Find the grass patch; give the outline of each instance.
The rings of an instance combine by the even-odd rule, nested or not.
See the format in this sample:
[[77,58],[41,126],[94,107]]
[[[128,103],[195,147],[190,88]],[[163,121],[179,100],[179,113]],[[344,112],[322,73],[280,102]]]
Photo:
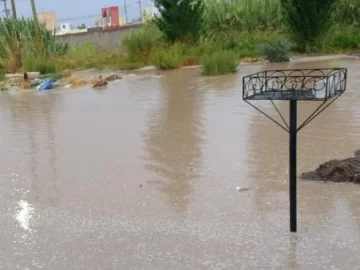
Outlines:
[[6,71],[4,69],[0,69],[0,81],[4,81],[5,79]]
[[160,32],[155,25],[151,23],[146,25],[142,28],[131,33],[124,38],[121,43],[121,49],[125,52],[127,59],[131,62],[142,63],[145,65],[149,65],[153,54],[155,50],[162,46],[164,42],[163,41],[162,36]]
[[355,50],[360,49],[360,26],[353,25],[345,28],[338,25],[334,25],[330,30],[323,38],[319,43],[317,47],[319,51],[328,53],[341,52]]
[[86,69],[91,68],[98,68],[100,69],[105,67],[114,66],[118,58],[116,52],[107,52],[96,47],[90,43],[84,43],[73,47],[63,56],[55,59],[54,60],[59,71],[60,70],[64,70],[84,68]]
[[39,77],[39,79],[43,79],[50,78],[56,80],[58,80],[72,76],[70,72],[57,72],[59,73],[55,73],[41,74]]
[[202,75],[209,76],[223,75],[226,74],[235,73],[237,69],[238,63],[237,55],[235,52],[231,51],[218,51],[211,55],[205,56],[203,57],[201,61],[202,67],[201,71]]
[[174,44],[168,48],[159,50],[154,54],[153,63],[156,67],[160,69],[165,70],[175,69],[180,67],[184,64],[185,56],[185,49],[184,45],[180,44]]

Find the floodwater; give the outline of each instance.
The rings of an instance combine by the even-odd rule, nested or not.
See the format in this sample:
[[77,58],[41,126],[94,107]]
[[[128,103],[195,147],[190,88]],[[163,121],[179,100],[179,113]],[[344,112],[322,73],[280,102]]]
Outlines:
[[[57,90],[45,93],[0,93],[1,146],[0,163],[0,269],[156,269],[360,269],[360,185],[299,181],[298,192],[299,221],[297,234],[289,234],[288,191],[288,138],[286,133],[242,101],[241,76],[266,68],[326,67],[334,64],[349,68],[348,91],[299,134],[298,161],[298,174],[314,169],[323,161],[351,156],[360,146],[360,91],[360,61],[339,59],[334,62],[307,62],[268,66],[254,65],[242,66],[237,75],[208,78],[199,76],[197,69],[183,69],[151,77],[152,72],[124,76],[124,79],[100,90],[86,88]],[[312,112],[316,103],[299,104],[299,121]],[[270,111],[272,105],[261,101],[258,106]],[[287,112],[287,102],[277,103],[281,111]],[[240,193],[235,187],[245,188]]]

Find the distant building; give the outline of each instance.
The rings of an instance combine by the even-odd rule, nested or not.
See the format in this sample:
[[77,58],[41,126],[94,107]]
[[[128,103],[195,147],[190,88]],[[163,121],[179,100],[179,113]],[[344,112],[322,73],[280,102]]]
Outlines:
[[81,29],[75,28],[73,28],[72,24],[68,22],[61,23],[59,28],[57,29],[56,34],[57,36],[62,35],[72,34],[81,33],[87,32],[89,30],[86,28]]
[[113,7],[108,7],[102,8],[101,13],[101,18],[97,19],[95,22],[95,27],[101,27],[105,29],[111,29],[116,28],[125,24],[124,19],[120,16],[119,9],[117,6],[111,6]]
[[56,13],[54,12],[41,12],[43,13],[38,13],[37,16],[39,23],[44,24],[45,24],[46,29],[53,31],[56,29]]

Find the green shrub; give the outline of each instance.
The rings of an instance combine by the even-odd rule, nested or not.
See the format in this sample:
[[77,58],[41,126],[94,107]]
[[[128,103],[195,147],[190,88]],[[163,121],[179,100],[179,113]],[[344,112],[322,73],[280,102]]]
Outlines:
[[155,0],[154,3],[159,12],[159,16],[155,16],[155,22],[158,28],[164,35],[167,40],[172,43],[179,41],[197,41],[200,36],[202,24],[202,18],[204,5],[202,0]]
[[60,72],[58,73],[53,73],[43,74],[39,76],[40,79],[53,78],[51,79],[57,80],[69,77],[72,74],[69,72]]
[[155,49],[162,45],[163,42],[161,34],[155,25],[149,24],[140,29],[135,31],[124,38],[121,43],[121,48],[126,52],[128,60],[132,62],[140,62],[146,64],[150,63],[152,54]]
[[342,27],[338,25],[332,27],[327,34],[323,39],[324,40],[319,41],[318,47],[321,51],[326,52],[337,52],[335,51],[358,49],[360,48],[360,26],[353,25],[346,27]]
[[227,74],[231,73],[235,73],[237,69],[238,61],[236,53],[232,51],[219,51],[207,56],[205,56],[201,59],[202,69],[201,71],[202,75],[206,75],[210,76]]
[[327,31],[332,22],[332,11],[338,0],[325,0],[327,1],[311,0],[302,1],[294,0],[282,0],[282,6],[284,10],[285,20],[292,38],[296,45],[296,49],[301,52],[312,51],[314,48],[318,39]]
[[162,49],[161,48],[157,51],[155,53],[153,58],[153,62],[156,67],[160,69],[166,70],[179,68],[180,67],[184,64],[185,52],[185,48],[180,44],[176,44],[168,48]]
[[0,69],[0,81],[4,81],[5,79],[5,77],[6,73],[4,69]]
[[55,58],[55,63],[59,70],[67,69],[88,68],[102,68],[106,67],[115,66],[117,62],[118,57],[116,52],[109,52],[98,48],[90,43],[83,43],[70,48],[68,52],[65,55]]
[[46,61],[42,61],[38,63],[37,62],[36,68],[35,70],[39,72],[41,73],[39,74],[48,74],[55,73],[56,71],[56,66],[54,62]]
[[285,39],[279,39],[275,42],[271,44],[269,43],[262,44],[260,49],[262,54],[268,61],[273,62],[288,62],[289,60],[289,53],[292,47],[290,43]]

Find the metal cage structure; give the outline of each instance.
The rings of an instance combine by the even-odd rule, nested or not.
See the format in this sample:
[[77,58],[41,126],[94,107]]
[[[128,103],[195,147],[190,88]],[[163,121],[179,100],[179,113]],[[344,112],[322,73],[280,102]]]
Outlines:
[[[283,129],[289,133],[289,182],[290,216],[290,232],[297,232],[297,133],[328,107],[339,97],[345,92],[347,79],[347,68],[326,68],[324,69],[295,69],[273,70],[267,70],[248,75],[243,77],[242,85],[243,89],[243,100]],[[297,105],[298,101],[318,101],[320,104],[314,112],[298,126],[297,119]],[[279,122],[254,105],[249,101],[266,101],[270,101],[276,111],[279,115],[283,123]],[[274,101],[289,101],[289,124],[285,119],[276,106]]]

